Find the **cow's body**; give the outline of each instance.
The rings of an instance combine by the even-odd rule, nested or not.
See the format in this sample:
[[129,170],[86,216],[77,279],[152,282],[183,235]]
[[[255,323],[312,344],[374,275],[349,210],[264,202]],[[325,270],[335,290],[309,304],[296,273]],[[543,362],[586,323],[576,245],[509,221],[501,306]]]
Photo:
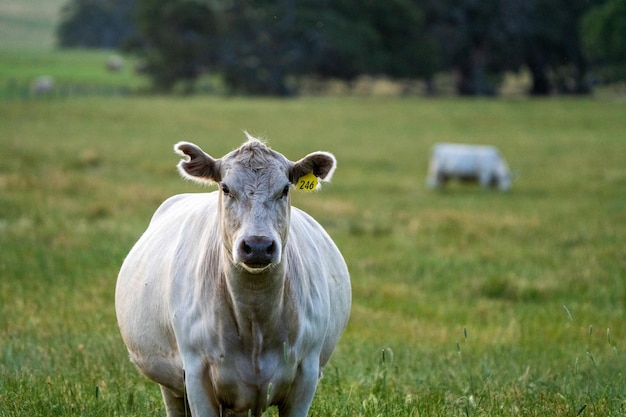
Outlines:
[[462,181],[478,182],[484,187],[490,187],[494,186],[503,191],[508,190],[511,184],[511,174],[505,161],[495,147],[483,145],[472,145],[445,143],[440,143],[433,147],[428,173],[427,183],[429,187],[436,188],[444,186],[448,180],[455,179]]
[[[282,201],[282,184],[289,178],[273,171],[274,178],[246,184],[255,174],[241,182],[233,176],[240,167],[234,163],[226,170],[227,157],[222,158],[221,174],[211,179],[220,183],[223,190],[210,193],[178,195],[169,199],[157,210],[147,230],[130,252],[120,271],[116,292],[116,308],[121,332],[132,359],[143,373],[161,385],[169,416],[185,415],[186,406],[193,416],[237,416],[260,415],[269,405],[278,405],[281,416],[306,416],[322,369],[328,360],[347,322],[351,301],[349,275],[341,254],[323,228],[307,214]],[[191,160],[181,165],[190,177],[209,172],[190,165],[202,155],[181,147]],[[265,230],[263,225],[277,219],[265,218],[268,208],[279,213],[286,230]],[[229,218],[228,212],[245,205],[243,214]],[[268,196],[262,191],[266,185],[273,189]],[[242,186],[251,186],[244,193]]]

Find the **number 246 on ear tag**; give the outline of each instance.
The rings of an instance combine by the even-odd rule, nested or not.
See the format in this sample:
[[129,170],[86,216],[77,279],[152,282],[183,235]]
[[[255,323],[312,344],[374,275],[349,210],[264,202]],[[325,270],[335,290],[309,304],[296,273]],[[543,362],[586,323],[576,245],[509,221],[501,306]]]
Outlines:
[[318,179],[313,173],[309,173],[299,178],[296,189],[302,191],[316,191],[318,184]]

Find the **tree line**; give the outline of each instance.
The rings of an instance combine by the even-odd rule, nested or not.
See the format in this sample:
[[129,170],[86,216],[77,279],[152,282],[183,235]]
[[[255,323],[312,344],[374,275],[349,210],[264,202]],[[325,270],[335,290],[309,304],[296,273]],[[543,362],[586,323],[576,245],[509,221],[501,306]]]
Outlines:
[[62,20],[57,31],[60,47],[121,48],[138,56],[155,89],[166,92],[181,84],[191,92],[198,77],[208,73],[219,74],[228,88],[236,93],[266,95],[289,95],[297,93],[298,81],[306,78],[352,80],[361,75],[386,76],[391,78],[424,80],[434,94],[434,74],[447,71],[456,74],[456,91],[462,95],[495,95],[505,73],[527,70],[532,80],[529,95],[590,93],[594,83],[626,80],[626,0],[73,0],[69,0],[62,10]]

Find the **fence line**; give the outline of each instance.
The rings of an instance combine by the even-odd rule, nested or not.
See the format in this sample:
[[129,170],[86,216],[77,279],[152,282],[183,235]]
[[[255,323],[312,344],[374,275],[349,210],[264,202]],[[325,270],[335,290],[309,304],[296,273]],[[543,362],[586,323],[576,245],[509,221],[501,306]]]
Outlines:
[[46,89],[37,89],[31,83],[11,81],[6,81],[4,86],[0,86],[0,100],[5,101],[15,101],[34,100],[59,98],[88,97],[127,96],[133,92],[132,88],[128,86],[116,86],[97,84],[65,83],[56,83],[52,86]]

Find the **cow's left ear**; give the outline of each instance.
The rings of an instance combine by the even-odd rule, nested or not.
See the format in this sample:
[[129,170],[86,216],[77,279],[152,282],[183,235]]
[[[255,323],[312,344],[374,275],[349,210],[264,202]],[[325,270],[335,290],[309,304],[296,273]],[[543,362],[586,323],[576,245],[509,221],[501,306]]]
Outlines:
[[221,175],[219,171],[219,160],[214,159],[195,144],[187,142],[179,142],[174,147],[175,152],[187,158],[180,161],[177,166],[179,171],[183,177],[202,183],[218,183],[221,179]]
[[336,168],[336,160],[334,156],[327,152],[314,152],[295,162],[291,169],[290,180],[295,185],[301,177],[307,174],[311,173],[321,180],[329,182]]

